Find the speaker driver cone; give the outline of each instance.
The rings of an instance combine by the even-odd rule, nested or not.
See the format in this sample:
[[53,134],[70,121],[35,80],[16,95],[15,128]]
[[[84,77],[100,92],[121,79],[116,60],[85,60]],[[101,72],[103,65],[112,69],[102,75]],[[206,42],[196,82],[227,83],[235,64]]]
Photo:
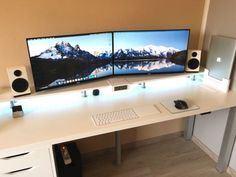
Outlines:
[[189,60],[188,63],[188,68],[193,69],[194,69],[198,68],[200,63],[198,59],[195,59],[193,58]]
[[17,78],[19,79],[15,79],[12,83],[12,89],[16,91],[17,92],[23,92],[27,90],[29,86],[29,84],[27,80],[23,78]]
[[197,57],[197,52],[192,52],[192,57]]

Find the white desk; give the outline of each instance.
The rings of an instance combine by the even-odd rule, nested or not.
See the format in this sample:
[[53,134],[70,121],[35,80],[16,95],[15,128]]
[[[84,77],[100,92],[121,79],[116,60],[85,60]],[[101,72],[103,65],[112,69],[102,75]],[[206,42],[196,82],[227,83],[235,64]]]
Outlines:
[[[49,149],[49,154],[53,172],[55,174],[51,145],[59,143],[79,139],[122,130],[186,117],[190,117],[186,137],[191,139],[191,134],[194,118],[193,116],[201,113],[228,108],[232,108],[228,122],[228,131],[226,131],[224,139],[225,147],[222,147],[217,168],[222,172],[228,164],[230,157],[228,157],[232,142],[232,136],[235,135],[236,130],[233,131],[231,126],[236,125],[235,120],[236,92],[231,91],[226,94],[203,86],[197,81],[193,81],[185,76],[188,75],[181,75],[181,77],[177,76],[170,77],[160,80],[152,80],[155,76],[146,77],[146,88],[144,89],[137,84],[145,77],[141,76],[126,78],[132,83],[131,90],[113,93],[108,85],[106,80],[103,80],[78,86],[78,90],[73,87],[73,89],[59,89],[63,92],[49,91],[45,94],[41,93],[16,99],[23,107],[25,114],[23,118],[13,119],[7,94],[2,95],[0,102],[0,158],[22,152],[27,152],[40,147]],[[96,126],[92,120],[91,115],[98,112],[105,112],[129,107],[146,105],[153,104],[157,105],[161,113],[156,115],[151,115],[137,119],[113,124],[106,126]],[[172,114],[159,103],[168,99],[178,99],[185,98],[189,99],[201,108],[176,114]],[[91,91],[92,88],[100,88],[100,96],[92,96]],[[81,97],[81,91],[88,88],[88,97]]]

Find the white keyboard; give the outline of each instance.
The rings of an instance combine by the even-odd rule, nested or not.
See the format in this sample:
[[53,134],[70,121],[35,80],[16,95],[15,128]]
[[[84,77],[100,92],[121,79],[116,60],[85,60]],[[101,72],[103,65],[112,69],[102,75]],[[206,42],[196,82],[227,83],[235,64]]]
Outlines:
[[132,108],[127,108],[125,109],[124,109],[116,111],[101,113],[93,115],[92,116],[92,117],[94,121],[97,126],[102,126],[111,124],[117,122],[129,120],[139,118],[139,117],[136,113]]

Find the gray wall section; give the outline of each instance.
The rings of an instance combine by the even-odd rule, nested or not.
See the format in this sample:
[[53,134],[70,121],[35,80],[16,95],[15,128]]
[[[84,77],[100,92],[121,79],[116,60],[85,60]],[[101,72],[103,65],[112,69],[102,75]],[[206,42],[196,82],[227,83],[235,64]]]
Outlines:
[[[204,67],[207,57],[207,52],[210,44],[211,36],[214,35],[219,35],[236,38],[236,16],[235,12],[236,6],[236,0],[211,0],[207,20],[206,29],[203,47],[203,51],[202,62]],[[194,131],[194,135],[201,141],[211,150],[218,155],[219,155],[220,148],[227,119],[228,110],[221,110],[207,116],[201,117],[197,117],[200,119],[196,119],[195,127]],[[232,72],[231,89],[236,91],[236,71],[235,73],[236,67],[236,61]],[[231,157],[230,167],[236,170],[236,144]]]
[[230,163],[230,167],[234,169],[235,171],[236,169],[236,145],[234,145],[233,153],[232,154]]
[[208,49],[210,41],[210,38],[212,34],[217,35],[223,35],[231,37],[236,37],[236,17],[235,13],[236,1],[234,0],[224,0],[226,1],[218,0],[211,0],[209,9],[205,35],[204,45],[203,46],[204,50]]
[[[203,53],[202,60],[203,65],[204,67],[206,62],[207,56],[207,51],[209,47],[212,34],[213,35],[219,35],[236,38],[236,13],[235,15],[236,1],[234,0],[224,0],[226,1],[220,0],[211,0],[208,15],[205,34],[204,42],[203,47]],[[235,65],[233,69],[232,76],[231,89],[236,90],[236,74],[235,69],[236,71]]]
[[220,149],[222,142],[226,124],[227,116],[228,118],[229,109],[225,109],[227,110],[223,110],[212,112],[211,114],[203,115],[197,115],[196,117],[194,131],[193,135],[196,137],[205,145],[219,157]]

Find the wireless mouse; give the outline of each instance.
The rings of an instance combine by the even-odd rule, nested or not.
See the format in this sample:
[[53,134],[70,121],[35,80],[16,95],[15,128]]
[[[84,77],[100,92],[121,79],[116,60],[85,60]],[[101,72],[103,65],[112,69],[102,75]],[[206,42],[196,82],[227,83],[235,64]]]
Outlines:
[[182,100],[174,100],[175,106],[176,108],[181,110],[184,109],[188,109],[188,105],[187,105],[186,101]]

